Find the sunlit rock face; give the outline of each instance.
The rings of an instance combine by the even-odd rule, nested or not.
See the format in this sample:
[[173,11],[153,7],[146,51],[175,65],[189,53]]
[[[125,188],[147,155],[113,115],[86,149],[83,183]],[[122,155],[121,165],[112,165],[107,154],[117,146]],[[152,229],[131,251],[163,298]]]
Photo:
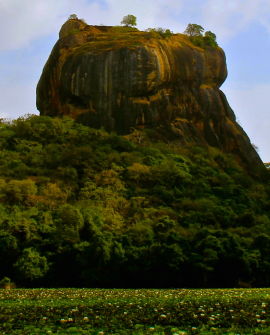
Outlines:
[[153,38],[146,32],[140,32],[110,33],[105,26],[89,26],[78,20],[68,20],[62,27],[57,41],[45,65],[37,87],[37,107],[41,115],[54,116],[67,115],[84,124],[96,128],[104,127],[108,131],[114,131],[123,135],[128,134],[133,127],[156,128],[162,136],[181,145],[191,144],[216,147],[227,153],[233,153],[242,166],[250,170],[263,164],[245,132],[237,122],[224,94],[219,88],[227,77],[227,71],[225,54],[221,48],[204,50],[191,44],[187,37],[181,34],[174,35],[168,40]]

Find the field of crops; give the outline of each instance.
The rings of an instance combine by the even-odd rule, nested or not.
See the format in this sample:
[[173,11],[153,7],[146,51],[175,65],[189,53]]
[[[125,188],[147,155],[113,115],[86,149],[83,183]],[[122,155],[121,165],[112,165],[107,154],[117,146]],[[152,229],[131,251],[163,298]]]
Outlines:
[[135,290],[113,289],[44,289],[26,289],[0,290],[0,334],[97,334],[101,335],[110,334],[170,334],[174,335],[195,334],[270,334],[270,289],[139,289]]

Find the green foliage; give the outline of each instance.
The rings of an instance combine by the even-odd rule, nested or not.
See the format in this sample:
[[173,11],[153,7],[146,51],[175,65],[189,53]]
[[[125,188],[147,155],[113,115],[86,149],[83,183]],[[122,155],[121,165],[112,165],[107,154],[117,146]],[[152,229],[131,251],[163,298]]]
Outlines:
[[149,28],[145,30],[147,33],[147,37],[148,39],[155,38],[159,38],[157,39],[163,38],[161,39],[171,38],[173,34],[173,32],[168,29],[165,29],[160,27],[158,28]]
[[201,48],[203,49],[207,49],[208,47],[212,47],[216,49],[218,46],[217,42],[210,36],[196,36],[194,37],[190,37],[191,42],[196,46]]
[[194,36],[196,37],[191,37],[191,40],[194,45],[198,47],[203,48],[204,46],[204,41],[202,37],[200,36]]
[[68,19],[70,20],[71,19],[78,19],[77,15],[75,14],[71,14]]
[[211,46],[215,48],[219,47],[218,46],[217,42],[216,41],[216,35],[210,31],[206,31],[208,32],[205,32],[204,37],[203,39],[206,46]]
[[135,26],[137,25],[136,20],[137,20],[135,16],[129,14],[126,16],[124,16],[122,22],[121,20],[121,24],[124,24],[126,26]]
[[33,115],[26,115],[15,120],[0,123],[0,137],[3,141],[0,156],[0,260],[3,274],[21,285],[71,286],[75,287],[107,285],[115,287],[151,286],[154,281],[160,287],[185,285],[210,287],[237,286],[241,277],[241,283],[265,286],[270,285],[270,277],[265,269],[270,268],[269,249],[270,194],[267,176],[256,180],[246,174],[231,155],[223,153],[214,148],[190,147],[186,149],[172,144],[168,145],[155,139],[152,132],[134,132],[133,137],[125,137],[86,127],[67,117],[55,118]]
[[73,242],[73,243],[79,241],[79,231],[83,228],[84,224],[84,222],[83,217],[78,208],[75,207],[69,204],[64,204],[59,207],[56,213],[56,215],[57,219],[54,220],[58,233],[58,241],[63,240]]
[[195,24],[189,24],[184,32],[184,34],[185,34],[189,36],[191,42],[196,46],[205,49],[208,47],[213,47],[217,49],[218,45],[216,41],[216,35],[210,31],[205,32],[204,36],[203,37],[202,33],[205,29],[199,25]]
[[68,35],[74,35],[82,32],[78,29],[72,29],[68,31]]
[[24,280],[28,280],[28,279],[32,281],[35,279],[43,277],[48,271],[49,270],[49,266],[46,257],[44,256],[41,257],[37,250],[33,249],[35,248],[30,247],[25,249],[24,250],[21,256],[18,260],[14,265],[15,270],[18,274],[18,278]]
[[10,180],[7,184],[3,179],[2,181],[2,185],[0,184],[1,189],[0,189],[3,194],[3,198],[1,198],[10,204],[14,205],[15,204],[22,204],[26,205],[31,201],[32,197],[36,195],[37,191],[37,188],[35,184],[36,183],[31,180]]
[[6,285],[10,285],[11,281],[10,278],[6,277],[5,277],[0,281],[0,285],[1,287]]
[[205,37],[209,37],[214,41],[216,41],[216,35],[210,31],[206,31],[204,35]]
[[202,36],[202,31],[203,33],[204,29],[202,26],[195,24],[188,24],[188,25],[185,31],[184,30],[184,34],[185,34],[191,37],[195,37]]

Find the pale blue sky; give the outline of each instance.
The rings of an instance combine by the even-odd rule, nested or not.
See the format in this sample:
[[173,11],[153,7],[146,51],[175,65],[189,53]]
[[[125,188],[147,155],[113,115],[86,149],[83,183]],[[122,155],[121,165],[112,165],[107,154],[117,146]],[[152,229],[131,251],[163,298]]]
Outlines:
[[0,27],[1,31],[0,56],[0,117],[16,118],[27,113],[39,114],[36,108],[36,86],[49,55],[58,38],[59,30],[70,14],[76,13],[79,18],[84,18],[88,24],[119,25],[124,15],[131,14],[137,16],[137,27],[141,30],[160,27],[168,28],[174,32],[183,32],[189,23],[201,24],[205,30],[210,30],[217,35],[217,41],[224,50],[226,55],[229,76],[221,88],[224,92],[241,125],[248,135],[252,143],[259,147],[259,154],[264,162],[270,162],[270,152],[268,144],[270,140],[269,108],[270,84],[270,68],[268,59],[270,52],[270,0],[264,0],[126,0],[99,0],[95,1],[79,0],[0,0]]

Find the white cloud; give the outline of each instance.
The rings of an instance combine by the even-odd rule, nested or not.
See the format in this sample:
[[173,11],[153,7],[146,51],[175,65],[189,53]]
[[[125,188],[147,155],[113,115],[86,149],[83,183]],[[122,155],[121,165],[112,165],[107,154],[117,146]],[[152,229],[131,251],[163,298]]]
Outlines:
[[229,103],[235,113],[236,117],[240,119],[240,124],[250,138],[251,142],[258,146],[261,159],[265,162],[270,162],[270,152],[269,148],[270,138],[270,109],[269,100],[270,84],[258,84],[252,87],[248,87],[243,83],[233,84],[233,88],[221,88],[226,95]]
[[203,8],[203,21],[218,35],[219,39],[233,37],[242,30],[246,29],[255,22],[264,26],[270,31],[269,19],[270,13],[270,4],[269,0],[208,0],[207,4]]

